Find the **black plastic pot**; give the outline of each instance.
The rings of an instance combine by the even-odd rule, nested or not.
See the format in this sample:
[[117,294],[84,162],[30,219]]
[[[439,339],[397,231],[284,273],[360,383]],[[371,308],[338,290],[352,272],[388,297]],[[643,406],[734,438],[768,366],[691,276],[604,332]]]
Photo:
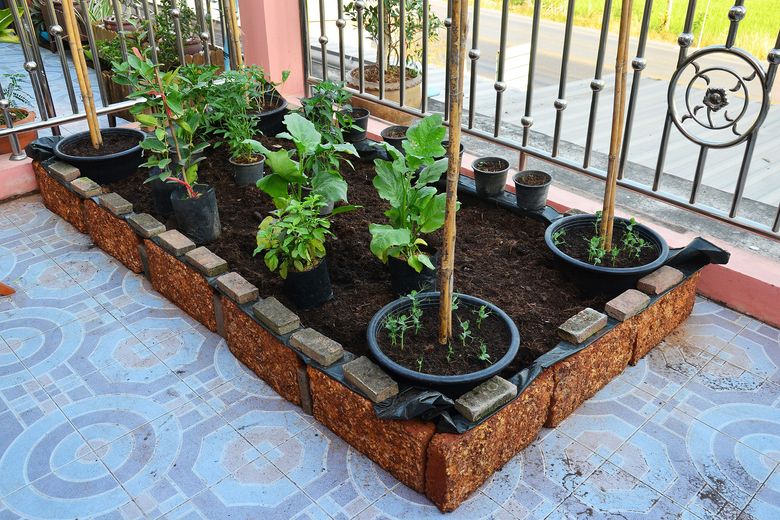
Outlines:
[[[503,158],[495,157],[485,157],[474,160],[472,166],[477,194],[482,197],[494,197],[502,194],[506,183],[507,174],[509,170],[509,162]],[[489,165],[493,165],[491,169],[486,169]]]
[[[384,141],[398,150],[402,153],[404,153],[402,142],[406,140],[405,132],[410,127],[402,125],[396,125],[385,128],[380,134]],[[404,137],[395,137],[391,135],[398,132],[402,130],[404,131]]]
[[267,136],[275,136],[285,130],[284,124],[283,120],[287,112],[287,108],[288,104],[287,100],[277,93],[272,95],[269,93],[264,98],[266,102],[270,103],[277,100],[278,104],[273,108],[265,110],[259,111],[259,120],[255,128]]
[[172,193],[178,188],[177,184],[163,181],[158,178],[148,182],[151,186],[154,207],[156,212],[167,217],[173,213],[173,208],[171,198]]
[[316,267],[308,271],[300,272],[289,271],[284,283],[284,290],[286,295],[292,300],[296,307],[303,310],[319,307],[332,298],[333,294],[327,266],[327,259],[324,257]]
[[233,167],[234,180],[236,185],[241,186],[255,186],[258,181],[264,177],[264,165],[265,157],[261,155],[261,159],[254,163],[238,163],[232,160],[232,158],[228,160]]
[[[461,142],[459,145],[459,156],[461,160],[464,152],[464,146]],[[443,140],[441,144],[442,144],[446,151],[448,149],[449,145],[449,140]],[[444,153],[446,154],[439,157],[434,158],[436,159],[441,159],[447,157],[446,152]]]
[[[372,355],[379,365],[396,378],[412,385],[428,389],[438,390],[452,397],[457,397],[504,370],[518,353],[520,342],[519,332],[515,324],[507,314],[492,303],[470,295],[458,294],[460,303],[478,308],[484,304],[493,316],[500,318],[510,333],[510,345],[505,355],[487,367],[473,373],[454,375],[440,375],[424,374],[397,364],[382,351],[376,338],[388,315],[406,312],[412,306],[409,298],[403,297],[390,303],[378,311],[369,323],[367,331],[367,339]],[[438,306],[440,293],[436,292],[421,293],[417,298],[424,312],[433,312]]]
[[[635,225],[634,232],[654,247],[659,256],[652,262],[642,266],[626,268],[613,267],[601,265],[593,265],[584,261],[570,257],[560,250],[554,243],[553,236],[562,231],[568,235],[575,229],[587,228],[595,233],[594,225],[595,221],[595,215],[574,215],[559,219],[550,224],[545,233],[545,242],[553,254],[557,265],[585,294],[594,295],[598,294],[610,296],[616,296],[628,289],[635,288],[638,280],[644,276],[660,268],[666,261],[669,254],[669,247],[663,237],[649,227],[639,224]],[[614,225],[616,229],[627,224],[627,219],[616,217]]]
[[354,107],[350,110],[341,111],[348,114],[353,118],[353,125],[359,127],[359,129],[355,128],[350,129],[344,132],[344,141],[350,143],[354,143],[362,141],[366,139],[368,122],[370,113],[367,109],[363,108]]
[[[408,265],[407,261],[392,257],[388,257],[388,262],[387,264],[390,275],[392,289],[398,295],[406,295],[414,291],[432,291],[437,289],[437,270],[424,267],[420,273]],[[438,265],[438,253],[430,255],[433,265]]]
[[[545,172],[532,170],[526,170],[517,173],[513,176],[517,205],[521,209],[525,211],[535,211],[545,208],[550,185],[552,182],[552,176]],[[547,180],[541,184],[527,182],[527,178],[531,176],[542,176]]]
[[78,142],[90,140],[89,132],[81,132],[63,139],[54,146],[54,153],[57,158],[74,166],[80,170],[82,176],[88,177],[99,184],[108,184],[122,180],[134,174],[143,161],[143,152],[140,144],[148,135],[140,130],[125,128],[108,128],[100,131],[104,137],[111,134],[125,136],[129,139],[138,139],[138,144],[121,152],[102,156],[84,157],[70,155],[62,151],[69,146]]
[[215,191],[213,187],[205,185],[195,185],[194,190],[202,195],[196,198],[188,198],[186,190],[180,186],[171,194],[171,201],[179,230],[198,245],[206,244],[214,241],[220,236],[221,228]]

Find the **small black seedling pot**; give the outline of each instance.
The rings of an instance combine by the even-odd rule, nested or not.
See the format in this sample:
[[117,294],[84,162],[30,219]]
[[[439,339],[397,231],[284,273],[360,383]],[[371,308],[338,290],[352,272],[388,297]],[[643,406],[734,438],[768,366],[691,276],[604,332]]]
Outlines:
[[216,196],[214,188],[206,185],[195,185],[194,190],[201,195],[197,198],[188,198],[186,190],[180,186],[171,194],[171,201],[179,230],[198,245],[206,244],[215,241],[220,235],[221,229]]
[[157,178],[150,181],[154,207],[156,212],[161,215],[166,217],[171,215],[173,212],[173,208],[171,198],[172,193],[178,188],[177,184],[163,181]]
[[[437,270],[424,267],[422,271],[418,273],[416,270],[409,266],[405,259],[403,260],[389,256],[387,265],[391,280],[391,286],[394,292],[399,295],[405,295],[415,291],[431,291],[436,290],[437,280]],[[438,253],[430,255],[433,264],[438,266]]]
[[353,107],[351,110],[342,110],[342,112],[350,115],[353,119],[353,125],[360,128],[353,128],[344,132],[344,141],[350,143],[355,143],[365,140],[367,135],[367,129],[370,112],[364,108]]
[[310,270],[301,272],[289,271],[284,282],[284,290],[286,295],[292,300],[296,307],[303,310],[315,308],[321,306],[333,297],[333,293],[330,281],[326,258],[323,258],[317,266]]
[[472,164],[477,194],[481,197],[495,197],[503,193],[509,168],[509,162],[505,159],[497,157],[486,157],[477,159]]
[[253,163],[237,163],[231,158],[228,160],[233,167],[234,179],[236,185],[241,186],[255,186],[258,181],[264,177],[264,166],[265,156],[259,155],[260,159]]
[[[460,142],[459,149],[459,157],[462,161],[462,157],[464,152],[464,145]],[[449,140],[443,140],[441,144],[445,149],[446,151],[449,147]],[[439,159],[446,158],[447,156],[445,151],[445,155],[439,156],[441,157],[437,157],[434,159]]]
[[395,125],[385,128],[380,134],[384,141],[398,150],[402,153],[404,153],[402,142],[406,140],[406,131],[410,127],[402,125]]
[[545,172],[532,170],[526,170],[518,173],[513,176],[517,205],[521,210],[528,211],[537,211],[544,208],[546,204],[549,188],[552,181],[552,176]]

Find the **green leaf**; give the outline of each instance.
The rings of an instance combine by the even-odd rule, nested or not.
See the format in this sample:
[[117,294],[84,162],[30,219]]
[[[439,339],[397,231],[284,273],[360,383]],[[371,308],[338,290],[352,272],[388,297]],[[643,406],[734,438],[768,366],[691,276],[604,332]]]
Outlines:
[[446,152],[441,143],[447,133],[442,123],[442,114],[434,114],[424,118],[408,129],[407,134],[407,138],[402,144],[407,156],[411,155],[417,158],[424,159],[430,159],[443,156]]
[[446,194],[442,193],[430,198],[425,206],[421,208],[419,222],[421,233],[430,233],[442,227],[444,223],[445,217]]
[[362,208],[362,206],[354,205],[340,205],[342,206],[335,207],[331,213],[332,216],[357,210]]
[[402,176],[404,172],[397,172],[392,162],[378,159],[374,162],[377,174],[372,181],[374,186],[377,190],[379,196],[383,199],[389,202],[391,206],[395,207],[400,205],[404,196],[405,190],[405,181]]
[[147,114],[136,114],[135,119],[142,125],[151,127],[153,126],[157,126],[158,122],[154,116]]
[[411,234],[409,230],[405,229],[396,229],[389,225],[371,224],[369,228],[372,238],[370,245],[371,252],[381,260],[386,263],[388,258],[388,250],[394,246],[402,246],[409,245],[411,241]]
[[440,180],[442,174],[447,170],[448,160],[445,158],[436,161],[432,164],[423,168],[422,172],[419,175],[418,179],[415,184],[416,187],[420,187],[429,184],[437,182]]
[[275,174],[265,176],[258,181],[257,180],[256,186],[274,199],[287,196],[288,182],[278,174]]
[[296,113],[290,113],[284,117],[284,122],[289,133],[297,144],[301,145],[307,154],[314,153],[322,140],[322,136],[316,129],[313,123]]
[[288,150],[279,150],[272,152],[268,151],[263,153],[266,157],[265,165],[269,167],[272,172],[289,181],[303,178],[299,171],[300,166],[298,162],[291,159]]
[[330,202],[347,201],[347,196],[348,184],[338,173],[326,171],[322,171],[314,175],[311,182],[313,193],[321,196],[324,201]]

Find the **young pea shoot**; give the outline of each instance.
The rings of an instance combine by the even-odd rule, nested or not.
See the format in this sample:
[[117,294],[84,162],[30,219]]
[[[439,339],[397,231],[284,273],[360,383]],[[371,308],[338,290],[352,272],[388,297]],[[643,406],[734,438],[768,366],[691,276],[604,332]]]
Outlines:
[[490,359],[490,355],[487,351],[487,346],[486,342],[482,339],[480,339],[479,348],[479,353],[477,356],[478,359],[488,364],[492,364],[492,361]]
[[418,372],[422,372],[423,363],[424,359],[424,354],[421,354],[416,363],[417,363],[417,370]]
[[404,341],[405,335],[410,326],[410,317],[404,314],[397,317],[400,339],[400,348],[402,352],[404,349]]
[[566,233],[566,229],[560,229],[558,230],[552,234],[552,239],[555,246],[560,246],[566,243],[565,237]]
[[451,359],[454,354],[454,349],[452,343],[448,343],[448,348],[446,358],[448,363],[451,363]]
[[463,321],[459,319],[459,322],[461,331],[459,334],[459,339],[465,348],[467,340],[472,340],[472,335],[471,326],[469,321]]
[[411,301],[410,315],[415,334],[416,335],[418,334],[421,326],[421,321],[423,313],[418,296],[418,291],[413,291],[406,297]]
[[491,312],[488,310],[486,305],[482,305],[479,309],[473,311],[476,316],[476,324],[478,329],[481,329],[481,325],[484,320],[491,315]]
[[452,298],[451,308],[452,312],[454,312],[458,310],[459,306],[459,298],[457,295],[453,295]]
[[395,315],[391,315],[386,318],[384,326],[388,333],[392,346],[396,346],[398,341],[399,327],[398,319]]

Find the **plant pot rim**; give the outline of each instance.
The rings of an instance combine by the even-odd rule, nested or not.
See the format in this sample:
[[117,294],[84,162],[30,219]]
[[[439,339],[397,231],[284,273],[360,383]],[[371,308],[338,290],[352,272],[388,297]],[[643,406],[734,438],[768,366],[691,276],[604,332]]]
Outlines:
[[[13,122],[15,128],[26,123],[31,121],[35,119],[36,115],[34,111],[25,107],[12,107],[14,108],[9,108],[9,112],[16,110],[22,112],[26,113],[25,117],[17,121]],[[4,117],[0,117],[0,128],[7,128]]]
[[[663,237],[651,228],[642,224],[637,223],[634,229],[660,246],[657,258],[652,262],[638,266],[628,267],[597,266],[567,255],[554,244],[553,235],[563,225],[582,222],[591,222],[595,220],[595,216],[591,214],[586,215],[573,215],[564,217],[553,222],[548,226],[545,232],[545,242],[553,254],[560,259],[579,268],[596,274],[631,275],[645,272],[649,273],[659,268],[666,262],[669,252],[668,244]],[[615,221],[621,223],[629,223],[629,219],[621,217],[615,217]]]
[[[516,186],[520,186],[528,188],[544,188],[552,183],[552,175],[546,172],[539,170],[525,170],[518,172],[513,175],[513,181]],[[531,174],[539,174],[544,175],[547,179],[546,183],[540,184],[536,184],[532,185],[523,183],[520,179],[522,177]]]
[[[370,112],[368,109],[361,107],[354,107],[351,109],[343,109],[339,110],[340,113],[349,114],[355,119],[359,119],[366,118],[370,116]],[[356,113],[362,115],[355,115]]]
[[[358,87],[360,79],[359,76],[359,67],[355,67],[348,72],[348,84],[352,87]],[[418,72],[417,76],[406,80],[404,84],[405,89],[414,88],[422,83],[422,74]],[[401,86],[400,80],[393,82],[385,82],[384,85],[385,90],[400,90]],[[370,81],[364,78],[364,87],[373,90],[379,90],[380,82]],[[367,68],[374,65],[369,65],[364,68]]]
[[[274,115],[286,109],[288,105],[288,101],[280,94],[276,97],[280,100],[278,106],[267,110],[259,110],[254,111],[262,117],[264,116],[266,117]],[[262,97],[265,99],[272,97],[272,94],[267,93]]]
[[383,138],[398,139],[403,139],[407,138],[405,133],[403,137],[391,136],[385,135],[390,131],[396,129],[402,128],[408,131],[410,127],[406,125],[393,125],[385,128],[379,133]]
[[262,154],[258,154],[255,156],[260,158],[259,159],[253,162],[249,163],[242,163],[234,161],[232,157],[228,158],[229,163],[235,166],[241,167],[244,166],[255,166],[265,161],[266,157]]
[[[509,169],[510,165],[509,161],[503,158],[494,156],[490,156],[486,157],[480,157],[476,159],[472,162],[472,169],[475,173],[479,173],[485,175],[505,175]],[[490,160],[500,161],[503,164],[506,166],[501,170],[495,171],[487,171],[479,169],[478,164],[483,161],[488,161]]]
[[[518,353],[520,342],[520,335],[516,325],[504,311],[492,303],[474,296],[464,294],[454,293],[463,302],[477,307],[484,305],[505,324],[510,333],[510,344],[506,353],[492,365],[478,371],[465,374],[445,375],[425,374],[400,365],[387,356],[380,347],[376,339],[382,320],[390,313],[411,306],[409,298],[405,296],[399,298],[382,307],[372,318],[368,325],[367,332],[367,339],[370,350],[376,361],[384,368],[393,374],[413,383],[431,386],[452,386],[477,384],[499,373],[508,366]],[[433,299],[439,301],[440,291],[419,293],[417,299],[422,302]]]
[[89,139],[90,135],[89,131],[80,132],[67,137],[57,142],[53,150],[55,155],[66,162],[75,160],[76,161],[87,162],[108,161],[121,158],[127,155],[131,155],[141,149],[141,141],[147,138],[148,134],[140,130],[129,128],[100,128],[101,135],[113,133],[131,135],[135,135],[139,137],[138,144],[125,150],[111,154],[95,156],[78,156],[67,154],[61,150],[67,144],[84,139]]

